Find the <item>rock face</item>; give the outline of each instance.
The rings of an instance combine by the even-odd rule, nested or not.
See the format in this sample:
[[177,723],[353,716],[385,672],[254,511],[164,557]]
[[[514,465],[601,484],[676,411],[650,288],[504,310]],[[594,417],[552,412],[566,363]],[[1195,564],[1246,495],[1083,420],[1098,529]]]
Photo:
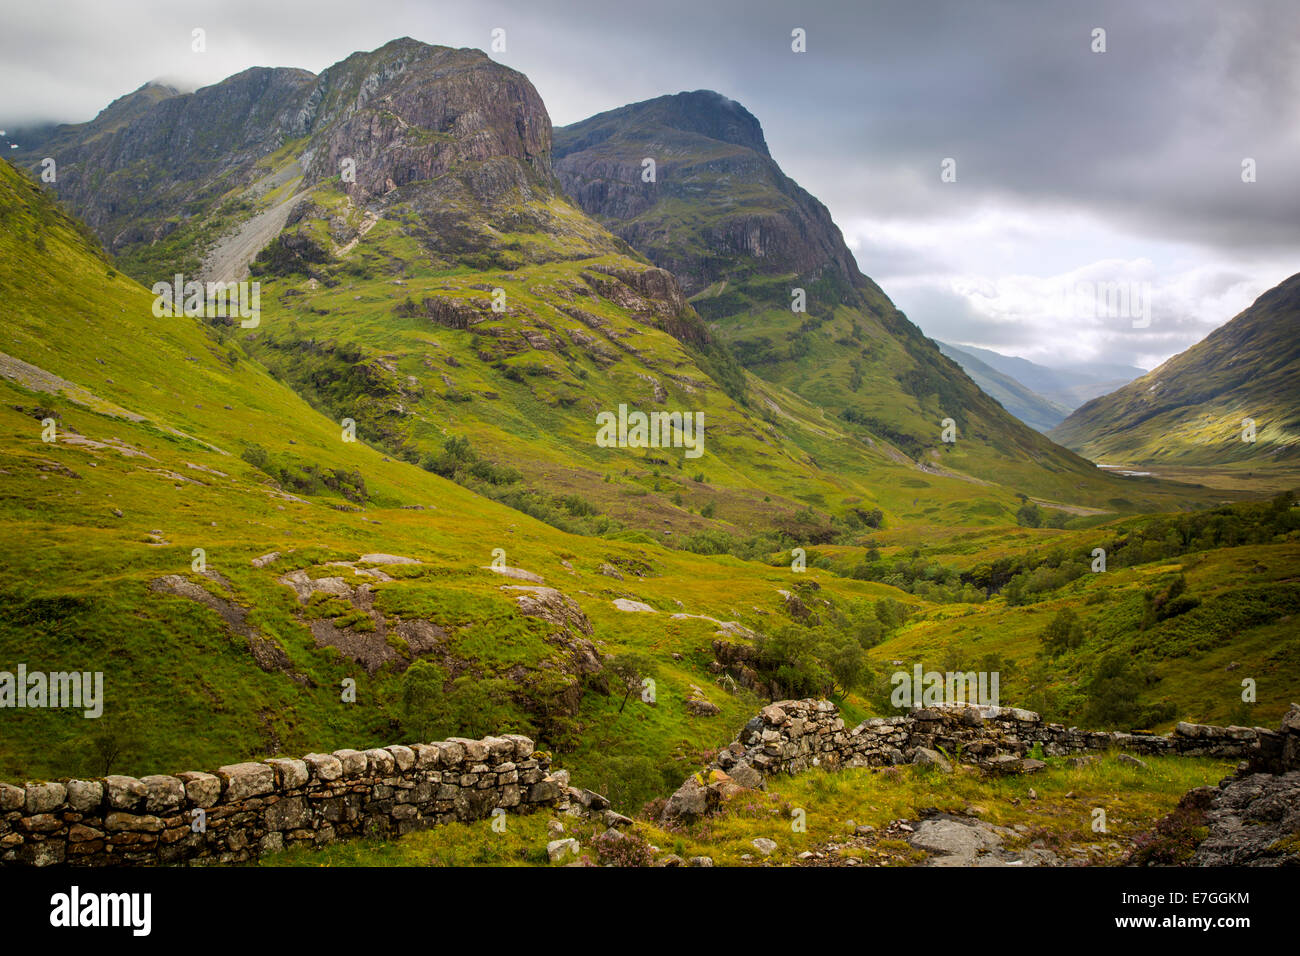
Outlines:
[[[1202,826],[1208,831],[1186,863],[1196,866],[1300,866],[1300,705],[1292,704],[1277,731],[1258,730],[1254,744],[1234,777],[1223,780],[1217,788],[1203,787],[1187,792],[1177,809],[1156,828],[1155,838],[1182,837]],[[1140,848],[1129,861],[1139,866],[1171,862],[1156,848]],[[1179,724],[1179,730],[1199,736],[1208,728]]]
[[243,862],[293,844],[322,844],[357,835],[398,835],[445,822],[480,820],[499,807],[510,813],[529,812],[541,806],[568,809],[571,798],[578,813],[606,809],[604,797],[568,787],[565,773],[549,774],[549,757],[535,753],[533,740],[516,734],[473,740],[461,739],[308,755],[301,760],[279,759],[222,766],[213,774],[192,772],[134,778],[117,775],[102,780],[36,784],[21,788],[0,784],[0,864],[153,865],[194,861]]
[[[191,94],[150,86],[114,103],[90,124],[60,127],[15,154],[19,162],[37,170],[45,155],[57,159],[59,196],[94,229],[111,252],[121,254],[163,239],[178,227],[175,211],[184,208],[191,219],[216,215],[215,202],[231,188],[245,187],[251,198],[293,183],[297,194],[331,181],[358,206],[381,206],[394,196],[411,203],[424,221],[423,239],[430,248],[452,257],[470,247],[481,249],[485,229],[517,232],[554,227],[548,203],[562,191],[551,167],[551,122],[539,95],[524,75],[494,62],[481,51],[432,46],[404,37],[371,52],[356,53],[318,75],[299,69],[253,68]],[[304,141],[297,163],[268,165],[271,155],[295,141]],[[287,220],[289,227],[314,211],[310,202],[286,213],[263,239],[270,241]],[[303,235],[285,235],[290,254],[310,259],[328,252],[302,246]],[[612,251],[614,241],[593,227],[589,236],[602,251]]]
[[[866,284],[826,207],[788,178],[770,156],[759,121],[741,105],[713,91],[696,91],[661,97],[603,113],[555,132],[556,171],[567,192],[588,212],[660,266],[674,273],[690,296],[731,275],[753,269],[766,274],[797,274],[811,281],[830,276],[851,295],[853,287]],[[688,244],[673,226],[674,209],[689,201],[702,227]],[[655,182],[648,185],[642,179],[643,159],[655,159]],[[736,194],[763,195],[761,203],[735,202]],[[728,189],[713,188],[722,181]]]
[[1197,866],[1294,866],[1300,864],[1300,769],[1284,774],[1252,774],[1231,781],[1212,795],[1206,814],[1209,834],[1196,850],[1191,862]]
[[[404,37],[369,53],[357,53],[322,72],[294,120],[294,128],[316,133],[313,151],[304,169],[309,182],[338,175],[343,159],[352,159],[356,167],[355,182],[344,185],[350,196],[361,201],[415,181],[436,179],[460,164],[491,162],[497,167],[465,178],[461,184],[481,201],[500,191],[491,181],[495,177],[511,177],[516,184],[548,187],[554,183],[550,167],[551,123],[540,97],[524,75],[495,63],[479,50],[434,47]],[[517,160],[513,168],[502,160]]]
[[[209,201],[236,185],[251,183],[256,177],[255,162],[306,130],[298,119],[317,78],[299,69],[253,68],[191,94],[164,95],[149,85],[114,103],[89,124],[56,128],[49,142],[37,142],[15,153],[22,165],[37,164],[46,155],[58,162],[58,195],[100,235],[110,253],[164,238],[175,226],[166,222],[189,203]],[[139,180],[141,166],[147,170]]]

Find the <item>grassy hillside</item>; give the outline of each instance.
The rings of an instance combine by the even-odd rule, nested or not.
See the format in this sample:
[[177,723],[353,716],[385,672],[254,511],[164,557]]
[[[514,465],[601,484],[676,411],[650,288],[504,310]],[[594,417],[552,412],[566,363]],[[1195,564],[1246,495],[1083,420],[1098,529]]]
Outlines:
[[[5,710],[0,779],[204,769],[245,758],[493,732],[524,732],[627,813],[676,786],[772,696],[833,695],[851,719],[884,709],[879,692],[896,659],[1004,669],[1004,700],[1114,727],[1226,718],[1268,725],[1300,691],[1287,668],[1297,569],[1297,511],[1291,498],[1222,507],[1221,493],[1106,475],[1009,419],[866,281],[835,283],[826,262],[796,274],[787,267],[690,291],[572,204],[544,164],[549,123],[522,78],[475,55],[400,41],[326,76],[290,78],[296,94],[323,82],[331,121],[293,138],[265,131],[224,182],[172,181],[177,196],[198,188],[193,224],[129,244],[119,265],[31,179],[0,163],[0,295],[10,307],[0,338],[0,669],[103,671],[108,701],[98,721],[63,710]],[[251,268],[260,289],[260,323],[156,315],[148,284],[188,267],[292,199]],[[629,408],[705,413],[704,451],[599,446],[596,414]],[[93,147],[113,154],[156,109],[218,108],[220,98],[171,97],[134,105]],[[470,103],[487,87],[509,93],[442,126],[415,66]],[[355,75],[398,60],[409,68],[382,106],[357,104]],[[358,125],[377,131],[352,183],[333,164]],[[793,279],[808,283],[810,311],[794,328],[784,298]],[[1258,702],[1242,712],[1235,701],[1243,675],[1258,680]],[[1086,570],[1095,547],[1112,554],[1106,574]],[[941,417],[956,419],[957,442],[939,441]],[[104,189],[140,183],[122,166]],[[696,717],[686,702],[704,698],[719,712]],[[628,691],[655,680],[653,705]]]
[[[1051,433],[1054,438],[1096,461],[1113,465],[1154,467],[1162,473],[1179,474],[1181,469],[1215,471],[1239,483],[1259,475],[1272,480],[1274,487],[1294,487],[1300,455],[1300,349],[1293,333],[1300,310],[1300,278],[1297,274],[1259,297],[1253,305],[1198,343],[1125,387],[1081,406]],[[1253,441],[1242,439],[1249,436],[1247,419],[1253,424]],[[1223,484],[1203,474],[1208,483]]]

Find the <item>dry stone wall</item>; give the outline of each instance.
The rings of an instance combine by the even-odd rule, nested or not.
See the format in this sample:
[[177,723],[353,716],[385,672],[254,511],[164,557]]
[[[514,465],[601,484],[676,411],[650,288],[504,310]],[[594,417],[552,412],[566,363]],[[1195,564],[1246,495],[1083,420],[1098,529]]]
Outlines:
[[1262,729],[1179,723],[1172,735],[1164,736],[1110,732],[1092,732],[1043,721],[1039,714],[1016,708],[975,705],[923,708],[900,716],[871,719],[847,729],[833,702],[810,699],[775,703],[763,709],[717,759],[715,766],[725,771],[743,761],[762,773],[799,771],[815,765],[876,766],[911,762],[918,748],[942,750],[952,758],[1010,771],[1038,743],[1048,757],[1118,748],[1130,753],[1243,758],[1254,749]]
[[1243,759],[1266,748],[1281,749],[1274,732],[1260,728],[1226,727],[1180,723],[1170,736],[1088,731],[1044,721],[1037,713],[1015,708],[975,705],[922,708],[900,716],[870,719],[849,729],[830,700],[784,700],[766,707],[747,724],[731,745],[721,752],[705,772],[688,778],[668,801],[662,815],[666,823],[697,818],[715,807],[732,788],[761,786],[764,777],[781,773],[797,773],[818,765],[830,769],[958,760],[978,765],[989,772],[1013,773],[1038,767],[1029,754],[1038,744],[1047,757],[1114,749],[1141,755],[1173,754]]
[[551,773],[547,755],[535,752],[533,740],[517,734],[473,740],[461,738],[359,751],[353,750],[228,765],[214,771],[133,777],[113,775],[91,780],[70,779],[14,786],[0,783],[0,864],[158,865],[204,860],[226,863],[249,861],[264,853],[299,844],[322,844],[356,835],[397,835],[436,824],[485,818],[499,807],[512,814],[564,802],[570,794],[566,772]]
[[1141,754],[1175,753],[1190,757],[1245,757],[1254,750],[1259,736],[1272,732],[1250,727],[1215,727],[1197,723],[1180,723],[1170,736],[1091,731],[1046,722],[1030,710],[974,705],[916,709],[899,717],[877,717],[849,729],[831,700],[797,700],[766,706],[744,729],[714,764],[723,771],[743,762],[762,773],[796,773],[811,766],[880,766],[913,761],[918,748],[942,750],[954,759],[1009,770],[1039,743],[1049,758],[1115,748]]

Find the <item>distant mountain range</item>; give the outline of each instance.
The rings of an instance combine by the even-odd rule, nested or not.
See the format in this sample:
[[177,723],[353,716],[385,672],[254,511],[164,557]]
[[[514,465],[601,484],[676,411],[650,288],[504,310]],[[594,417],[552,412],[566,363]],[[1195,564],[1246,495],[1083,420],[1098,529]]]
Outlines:
[[[941,342],[936,342],[942,352],[954,361],[988,394],[999,401],[1007,411],[1037,430],[1045,432],[1063,421],[1070,409],[1031,390],[1011,376],[1000,371],[972,354],[973,348],[962,348]],[[997,355],[1005,361],[1022,361]],[[997,353],[978,350],[992,356]]]
[[1147,369],[1114,363],[1098,362],[1072,362],[1050,367],[976,346],[939,343],[942,348],[960,352],[1010,378],[1046,401],[1065,409],[1067,413],[1085,402],[1119,388],[1146,373]]

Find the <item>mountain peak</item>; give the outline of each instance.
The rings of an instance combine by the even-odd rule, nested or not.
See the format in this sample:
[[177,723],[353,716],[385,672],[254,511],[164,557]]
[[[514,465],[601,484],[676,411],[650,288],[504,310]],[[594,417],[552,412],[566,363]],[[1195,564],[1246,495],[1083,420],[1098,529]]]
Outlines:
[[691,132],[724,142],[752,149],[766,157],[770,156],[760,123],[743,105],[713,90],[697,90],[661,97],[643,104],[652,107],[658,107],[664,118],[665,124],[685,132]]
[[[755,274],[798,277],[801,284],[827,279],[835,289],[827,294],[841,301],[855,301],[866,282],[826,208],[782,172],[769,153],[759,121],[739,103],[709,89],[659,97],[603,113],[555,131],[555,168],[567,192],[587,211],[656,264],[676,274],[689,294],[695,295],[724,280]],[[641,179],[645,157],[656,159],[656,176],[651,185]],[[734,297],[712,305],[741,311],[751,305]],[[678,221],[681,209],[692,209],[689,221]],[[768,298],[779,294],[773,286]]]
[[557,143],[557,157],[597,146],[628,129],[635,129],[647,135],[657,130],[670,130],[749,149],[768,159],[770,155],[759,121],[741,104],[713,90],[697,90],[662,96],[600,113],[568,128],[579,135],[572,136],[563,145],[563,153]]

